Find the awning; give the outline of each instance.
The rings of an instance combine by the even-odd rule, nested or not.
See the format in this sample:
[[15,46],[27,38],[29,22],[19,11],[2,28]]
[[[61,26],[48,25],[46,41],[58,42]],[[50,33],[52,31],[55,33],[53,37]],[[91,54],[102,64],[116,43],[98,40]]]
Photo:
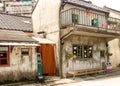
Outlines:
[[18,46],[40,46],[38,44],[34,43],[23,43],[11,42],[4,42],[0,43],[0,45],[5,45]]
[[56,43],[52,41],[44,38],[37,37],[33,36],[32,38],[37,41],[41,44],[54,44]]
[[30,37],[25,33],[23,31],[19,31],[7,30],[0,30],[0,41],[14,42],[29,42],[33,43],[34,42],[35,44],[36,41]]

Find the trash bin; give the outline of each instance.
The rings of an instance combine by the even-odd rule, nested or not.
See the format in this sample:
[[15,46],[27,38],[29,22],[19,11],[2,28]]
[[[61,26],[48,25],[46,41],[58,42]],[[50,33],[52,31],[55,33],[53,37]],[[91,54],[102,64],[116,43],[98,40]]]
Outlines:
[[112,71],[112,66],[110,62],[106,62],[106,69],[107,73],[111,73]]

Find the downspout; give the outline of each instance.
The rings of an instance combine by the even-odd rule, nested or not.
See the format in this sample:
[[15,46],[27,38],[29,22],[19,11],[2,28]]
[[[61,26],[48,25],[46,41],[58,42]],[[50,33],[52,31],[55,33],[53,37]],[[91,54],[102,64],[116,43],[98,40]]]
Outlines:
[[[62,48],[63,46],[61,44],[61,29],[59,35],[60,39],[58,40],[60,40],[59,45],[60,45],[60,49],[58,50],[60,50],[59,54],[60,58],[59,56],[60,65],[59,74],[60,74],[60,78],[63,78],[62,71]],[[59,29],[61,24],[60,18],[60,15],[62,6],[63,0],[61,0],[59,11]]]

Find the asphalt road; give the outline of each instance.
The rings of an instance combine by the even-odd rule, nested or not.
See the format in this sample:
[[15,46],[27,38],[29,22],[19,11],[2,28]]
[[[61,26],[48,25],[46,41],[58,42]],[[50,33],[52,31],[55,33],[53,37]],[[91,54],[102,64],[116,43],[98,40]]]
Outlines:
[[45,83],[39,83],[38,81],[36,82],[37,81],[30,82],[20,83],[22,82],[16,83],[15,83],[0,85],[1,86],[120,86],[120,70],[116,70],[118,71],[114,71],[113,73],[103,74],[96,74],[83,76],[79,76],[75,77],[75,79],[74,81],[72,77],[68,78],[61,79],[57,77],[53,77],[53,79],[50,78],[52,77],[47,78],[47,80],[45,80]]
[[118,76],[113,76],[109,77],[99,78],[90,80],[90,78],[89,76],[89,80],[79,79],[80,80],[76,79],[77,80],[69,79],[62,79],[49,83],[51,82],[43,84],[37,83],[32,84],[20,85],[21,86],[120,86],[120,75],[116,75]]
[[120,86],[120,76],[116,76],[118,77],[112,77],[100,79],[94,80],[85,81],[79,82],[70,83],[59,85],[56,86]]

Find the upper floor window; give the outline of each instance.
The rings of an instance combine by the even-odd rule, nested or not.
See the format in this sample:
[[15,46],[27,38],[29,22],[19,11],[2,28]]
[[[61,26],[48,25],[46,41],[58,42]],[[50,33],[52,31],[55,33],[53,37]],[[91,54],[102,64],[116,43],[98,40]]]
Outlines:
[[76,14],[72,14],[72,23],[77,24],[78,24],[78,15]]
[[92,18],[92,26],[98,27],[99,26],[98,23],[98,19],[94,18],[93,20]]
[[2,66],[7,65],[9,64],[9,47],[5,46],[0,46],[0,66],[4,65]]

